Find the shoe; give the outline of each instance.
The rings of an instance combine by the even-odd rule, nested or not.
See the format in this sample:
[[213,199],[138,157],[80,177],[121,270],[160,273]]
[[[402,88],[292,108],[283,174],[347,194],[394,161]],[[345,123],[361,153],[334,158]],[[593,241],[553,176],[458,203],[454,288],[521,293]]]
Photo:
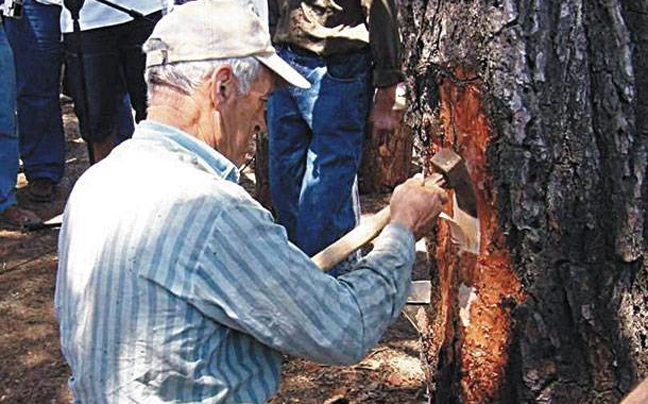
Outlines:
[[31,200],[35,202],[48,202],[52,201],[53,197],[54,185],[53,181],[48,178],[38,178],[29,182],[28,195]]
[[42,220],[36,214],[29,210],[19,208],[17,205],[12,205],[4,211],[0,213],[0,220],[12,226],[17,227],[24,229],[36,228],[42,224]]

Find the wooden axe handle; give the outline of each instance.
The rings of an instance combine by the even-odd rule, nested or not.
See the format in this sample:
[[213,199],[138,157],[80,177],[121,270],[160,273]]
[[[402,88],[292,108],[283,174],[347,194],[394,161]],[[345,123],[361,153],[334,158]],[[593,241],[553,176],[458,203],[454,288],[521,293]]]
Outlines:
[[[364,221],[358,226],[311,258],[321,270],[327,271],[342,261],[353,252],[362,247],[374,239],[390,221],[390,207],[388,206]],[[435,173],[424,180],[424,186],[429,186],[438,184],[443,178],[442,174]]]

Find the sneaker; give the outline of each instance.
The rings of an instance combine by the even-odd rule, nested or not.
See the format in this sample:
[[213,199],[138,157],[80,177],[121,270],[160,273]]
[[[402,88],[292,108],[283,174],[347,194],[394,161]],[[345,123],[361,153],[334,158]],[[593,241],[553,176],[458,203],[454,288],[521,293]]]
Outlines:
[[49,202],[53,200],[54,185],[53,181],[48,178],[38,178],[29,182],[28,191],[28,195],[31,200],[35,202]]

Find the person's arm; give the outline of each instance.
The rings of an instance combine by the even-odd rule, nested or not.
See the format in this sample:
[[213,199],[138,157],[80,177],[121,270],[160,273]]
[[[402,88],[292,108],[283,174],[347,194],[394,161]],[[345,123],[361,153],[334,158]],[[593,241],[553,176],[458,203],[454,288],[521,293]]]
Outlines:
[[400,35],[398,30],[397,11],[394,0],[364,0],[365,6],[368,11],[368,19],[369,39],[372,56],[374,62],[373,75],[373,83],[376,88],[376,92],[373,105],[369,119],[370,130],[373,138],[379,144],[384,143],[387,137],[393,133],[396,127],[397,123],[392,111],[394,105],[396,88],[397,84],[405,79],[401,69],[401,57]]
[[284,228],[273,223],[269,213],[249,198],[242,197],[236,203],[226,207],[215,225],[200,259],[201,266],[194,271],[193,287],[188,301],[206,316],[233,329],[251,335],[263,343],[285,353],[323,363],[346,364],[358,362],[379,339],[390,322],[397,317],[406,301],[410,279],[410,272],[414,259],[414,239],[410,230],[401,224],[390,224],[377,240],[374,250],[358,264],[358,270],[336,279],[320,271],[304,253],[288,242]]
[[402,58],[401,52],[400,35],[398,27],[397,14],[397,9],[394,0],[363,0],[363,7],[368,14],[367,21],[369,33],[369,43],[374,64],[373,75],[373,84],[377,89],[393,87],[404,80],[404,75],[401,68]]

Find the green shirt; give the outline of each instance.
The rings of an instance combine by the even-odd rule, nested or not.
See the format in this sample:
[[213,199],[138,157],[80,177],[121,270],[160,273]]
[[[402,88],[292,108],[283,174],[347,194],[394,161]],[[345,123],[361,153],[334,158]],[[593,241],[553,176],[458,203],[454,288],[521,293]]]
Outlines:
[[397,22],[397,11],[394,0],[269,0],[269,15],[270,28],[275,44],[289,44],[315,53],[319,55],[326,56],[362,50],[370,46],[374,63],[373,84],[377,87],[390,87],[404,80],[401,70],[401,58],[400,39]]

